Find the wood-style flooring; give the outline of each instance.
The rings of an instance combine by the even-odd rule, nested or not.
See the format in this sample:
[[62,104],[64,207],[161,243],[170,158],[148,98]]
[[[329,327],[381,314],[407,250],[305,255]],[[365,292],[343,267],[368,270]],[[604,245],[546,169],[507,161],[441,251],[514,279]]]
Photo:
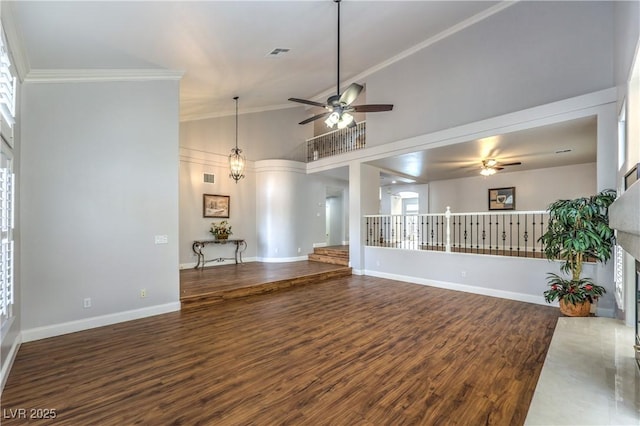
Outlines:
[[[56,420],[36,421],[31,424],[66,425],[510,425],[523,424],[558,316],[557,308],[536,305],[363,276],[351,276],[266,294],[246,297],[96,329],[23,344],[2,395],[2,411],[47,409],[56,411]],[[26,424],[25,419],[3,418],[2,425]]]
[[267,293],[292,287],[316,283],[332,278],[350,276],[352,272],[351,267],[310,261],[300,261],[296,262],[274,263],[255,262],[214,266],[201,269],[185,269],[180,271],[180,298],[183,307],[206,303],[213,303],[235,298]]

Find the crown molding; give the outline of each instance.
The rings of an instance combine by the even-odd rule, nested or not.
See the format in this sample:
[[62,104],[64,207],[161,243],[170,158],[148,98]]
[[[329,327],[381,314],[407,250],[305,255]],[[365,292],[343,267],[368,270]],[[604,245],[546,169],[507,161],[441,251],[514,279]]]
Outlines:
[[[228,110],[226,111],[208,113],[185,113],[180,115],[180,122],[185,122],[203,120],[225,117],[235,115],[235,110]],[[284,104],[250,108],[240,110],[238,114],[240,115],[265,112],[286,109],[302,106],[289,103],[288,104]]]
[[180,80],[185,71],[168,70],[164,69],[35,69],[29,71],[23,81],[30,83],[51,83],[74,82],[107,82],[130,81],[178,80]]

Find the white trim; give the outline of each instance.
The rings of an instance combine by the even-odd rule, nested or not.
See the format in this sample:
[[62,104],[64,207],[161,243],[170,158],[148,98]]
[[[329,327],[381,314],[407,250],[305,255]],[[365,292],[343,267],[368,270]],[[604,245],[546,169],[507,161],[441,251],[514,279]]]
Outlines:
[[396,274],[387,273],[370,270],[365,270],[365,275],[411,283],[470,293],[530,303],[549,306],[550,304],[546,302],[543,296],[525,294],[468,285],[457,283],[434,280]]
[[306,163],[296,161],[288,160],[281,160],[270,159],[266,160],[262,160],[256,161],[254,163],[255,173],[274,172],[284,172],[293,173],[306,174]]
[[56,336],[100,327],[114,324],[158,315],[173,312],[180,311],[181,307],[180,301],[170,303],[110,314],[78,320],[24,330],[22,332],[22,338],[23,342],[28,342]]
[[0,396],[3,390],[16,357],[19,349],[22,342],[22,338],[20,332],[14,340],[13,344],[10,349],[0,371]]
[[326,242],[322,242],[320,243],[313,243],[312,247],[315,248],[319,248],[328,246]]
[[[206,113],[185,113],[180,115],[180,122],[186,122],[204,120],[226,117],[235,115],[235,110]],[[291,103],[276,105],[259,107],[247,108],[239,111],[239,115],[259,113],[278,110],[294,108],[295,107],[300,107],[300,104],[296,104],[289,102]]]
[[164,69],[35,69],[28,72],[23,81],[30,83],[55,83],[78,82],[103,82],[136,81],[171,80],[180,80],[185,71],[168,70]]

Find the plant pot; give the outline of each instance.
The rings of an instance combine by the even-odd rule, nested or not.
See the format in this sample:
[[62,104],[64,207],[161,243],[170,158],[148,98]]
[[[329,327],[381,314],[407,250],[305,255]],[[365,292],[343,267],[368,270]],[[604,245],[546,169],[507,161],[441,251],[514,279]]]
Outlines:
[[560,307],[560,310],[564,315],[572,317],[586,317],[590,315],[591,303],[587,300],[580,303],[574,304],[566,302],[564,299],[560,299],[559,303]]
[[229,234],[217,234],[216,237],[217,240],[227,240],[229,236]]

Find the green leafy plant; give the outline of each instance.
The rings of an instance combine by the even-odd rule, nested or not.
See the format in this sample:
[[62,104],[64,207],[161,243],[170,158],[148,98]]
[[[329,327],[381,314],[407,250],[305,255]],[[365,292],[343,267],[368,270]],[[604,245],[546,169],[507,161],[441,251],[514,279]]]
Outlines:
[[554,273],[549,273],[547,281],[550,288],[544,292],[544,297],[547,302],[551,302],[557,299],[563,299],[567,302],[575,305],[587,300],[591,303],[606,292],[604,287],[594,284],[590,278],[583,278],[576,280],[568,280]]
[[545,300],[549,302],[558,299],[574,304],[587,300],[592,302],[607,291],[603,287],[595,284],[590,278],[581,278],[583,261],[596,261],[604,264],[610,259],[615,239],[613,230],[609,227],[608,214],[608,208],[616,198],[616,191],[608,189],[589,197],[578,198],[571,200],[559,200],[551,204],[548,209],[549,219],[547,231],[537,240],[543,243],[545,257],[550,260],[562,260],[561,271],[571,275],[571,279],[566,279],[554,273],[548,273],[548,284],[551,288],[544,292]]
[[212,222],[210,230],[211,233],[216,236],[223,235],[231,235],[232,233],[232,226],[225,220],[222,221],[217,223],[218,222]]

